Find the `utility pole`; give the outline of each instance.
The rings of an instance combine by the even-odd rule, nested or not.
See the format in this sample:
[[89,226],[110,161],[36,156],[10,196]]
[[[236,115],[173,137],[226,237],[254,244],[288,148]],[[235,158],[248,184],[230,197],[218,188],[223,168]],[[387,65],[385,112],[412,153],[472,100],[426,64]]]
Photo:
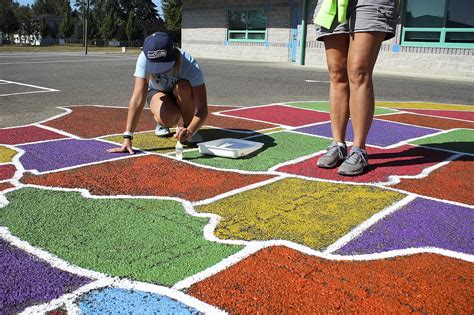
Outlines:
[[87,5],[86,7],[84,17],[85,15],[84,22],[84,35],[85,51],[86,56],[88,53],[88,24],[89,10],[90,0],[87,0]]

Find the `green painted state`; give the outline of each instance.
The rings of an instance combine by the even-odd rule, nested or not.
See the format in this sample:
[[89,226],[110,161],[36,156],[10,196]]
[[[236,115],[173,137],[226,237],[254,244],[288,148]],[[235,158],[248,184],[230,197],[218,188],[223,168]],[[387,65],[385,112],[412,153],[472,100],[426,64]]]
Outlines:
[[[174,133],[168,137],[158,137],[152,132],[147,132],[145,133],[141,133],[135,134],[132,143],[134,148],[139,148],[140,150],[164,153],[175,152],[176,138],[174,137]],[[210,141],[222,138],[241,138],[250,136],[257,133],[241,133],[218,129],[210,129],[201,129],[198,134],[202,137],[203,141]],[[111,136],[103,139],[121,144],[123,143],[123,137],[121,136]],[[198,145],[190,143],[192,144],[185,145],[185,148],[194,148]]]
[[204,270],[240,250],[240,246],[219,244],[207,241],[203,238],[203,229],[209,219],[192,217],[186,214],[181,204],[174,201],[131,199],[88,199],[75,192],[62,192],[29,188],[25,188],[6,194],[10,204],[0,211],[0,225],[8,227],[13,234],[35,246],[44,249],[68,262],[84,268],[105,273],[114,276],[170,286],[178,281]]
[[318,250],[324,249],[373,215],[405,197],[399,193],[375,187],[337,184],[291,178],[286,179],[232,196],[207,205],[197,207],[196,211],[204,213],[214,213],[222,217],[215,231],[215,235],[222,239],[261,240],[282,239],[296,242]]
[[[302,102],[300,103],[288,103],[288,105],[300,108],[313,110],[325,112],[330,112],[330,107],[329,102]],[[375,109],[375,115],[386,114],[398,112],[397,110],[380,107],[376,106]]]
[[459,130],[453,130],[446,133],[441,134],[430,137],[425,138],[411,142],[412,144],[421,145],[427,147],[449,150],[463,153],[474,154],[474,130],[466,129],[461,129]]
[[264,146],[259,150],[249,155],[237,159],[225,158],[207,155],[202,155],[197,151],[187,152],[184,159],[196,163],[226,169],[234,169],[252,171],[265,171],[278,164],[288,161],[320,151],[326,148],[332,141],[328,139],[287,132],[279,132],[260,136],[247,140],[264,143]]
[[7,163],[12,162],[13,157],[19,152],[4,146],[0,146],[0,163]]

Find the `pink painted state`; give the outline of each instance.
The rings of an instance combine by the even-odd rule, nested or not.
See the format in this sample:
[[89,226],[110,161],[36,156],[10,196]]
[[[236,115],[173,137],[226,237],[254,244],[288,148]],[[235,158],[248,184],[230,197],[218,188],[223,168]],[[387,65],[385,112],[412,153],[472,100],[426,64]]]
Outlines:
[[[400,110],[408,112],[416,113],[425,115],[429,115],[448,118],[462,119],[463,120],[474,121],[474,111],[473,112],[463,111],[458,111],[434,110],[430,110],[410,109],[400,109]],[[474,106],[473,109],[474,110]]]
[[5,180],[10,179],[14,176],[16,169],[16,167],[12,164],[6,164],[4,165],[0,165],[0,180]]
[[407,176],[413,176],[421,173],[425,169],[441,162],[453,154],[449,153],[408,145],[406,145],[392,149],[381,149],[372,147],[368,147],[369,159],[369,164],[368,171],[359,176],[351,177],[340,176],[337,172],[337,168],[331,169],[324,169],[317,167],[316,162],[321,155],[308,159],[298,163],[281,167],[277,170],[282,172],[314,178],[342,181],[359,182],[384,182],[388,181],[390,175]]
[[45,129],[35,126],[28,126],[24,127],[20,127],[12,128],[0,129],[0,144],[5,144],[14,145],[27,143],[41,141],[58,139],[67,138],[64,135]]
[[233,110],[222,113],[223,115],[243,118],[252,119],[294,127],[306,125],[314,123],[329,121],[330,117],[328,113],[319,112],[315,111],[279,105],[270,105],[272,106],[267,106],[248,108]]

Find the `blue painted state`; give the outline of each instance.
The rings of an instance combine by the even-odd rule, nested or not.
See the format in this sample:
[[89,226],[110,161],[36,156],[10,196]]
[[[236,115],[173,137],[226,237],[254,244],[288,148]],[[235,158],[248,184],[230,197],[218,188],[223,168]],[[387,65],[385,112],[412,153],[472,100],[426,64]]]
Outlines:
[[81,314],[199,314],[199,312],[191,307],[184,304],[169,297],[158,294],[134,290],[115,288],[107,288],[100,290],[94,290],[82,296],[80,300],[76,302],[80,310]]

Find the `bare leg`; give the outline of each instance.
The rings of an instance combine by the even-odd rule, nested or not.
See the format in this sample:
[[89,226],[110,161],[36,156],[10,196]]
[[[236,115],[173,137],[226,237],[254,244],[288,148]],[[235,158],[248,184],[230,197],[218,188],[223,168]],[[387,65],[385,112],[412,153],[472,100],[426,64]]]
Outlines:
[[347,60],[349,45],[349,36],[345,34],[335,35],[327,36],[324,40],[326,52],[327,63],[330,79],[330,114],[333,139],[338,142],[345,143],[345,134],[349,116],[349,81],[347,71]]
[[180,111],[181,115],[183,119],[184,126],[188,126],[192,120],[195,114],[196,110],[196,106],[193,100],[193,94],[191,86],[187,80],[179,80],[174,87],[173,92],[174,98],[175,96],[176,103]]
[[165,93],[159,92],[154,95],[151,99],[150,104],[150,109],[154,115],[154,119],[162,126],[171,127],[175,126],[178,122],[181,116],[179,108],[173,96]]
[[367,135],[371,126],[375,107],[373,86],[372,77],[373,70],[381,44],[387,33],[379,32],[368,32],[366,33],[357,33],[351,34],[349,43],[348,64],[348,68],[350,91],[350,111],[354,134],[354,146],[364,149]]

